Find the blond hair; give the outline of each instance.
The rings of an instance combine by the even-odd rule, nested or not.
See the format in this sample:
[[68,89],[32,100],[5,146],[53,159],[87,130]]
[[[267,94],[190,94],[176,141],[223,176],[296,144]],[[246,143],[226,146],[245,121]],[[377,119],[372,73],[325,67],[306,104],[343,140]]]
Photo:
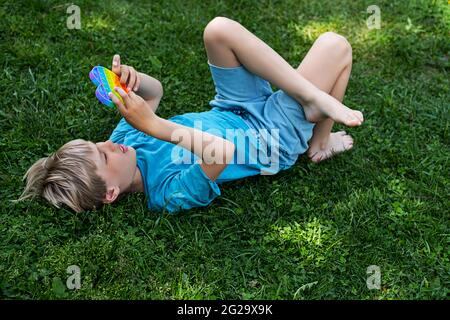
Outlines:
[[20,201],[37,196],[41,196],[59,209],[63,203],[76,212],[80,212],[86,210],[99,209],[103,204],[103,198],[107,190],[104,180],[96,173],[97,167],[95,163],[90,157],[93,153],[92,148],[86,140],[78,139],[69,142],[64,145],[58,150],[49,156],[40,159],[31,166],[24,175],[23,180],[27,179],[26,186],[21,196],[15,201]]

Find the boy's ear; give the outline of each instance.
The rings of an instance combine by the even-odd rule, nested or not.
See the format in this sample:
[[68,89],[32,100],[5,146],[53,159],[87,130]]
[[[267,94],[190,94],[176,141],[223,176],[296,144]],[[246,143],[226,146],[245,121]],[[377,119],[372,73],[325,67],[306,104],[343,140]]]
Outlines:
[[116,200],[120,193],[120,188],[117,186],[111,186],[113,187],[108,187],[107,191],[103,200],[103,203],[107,203],[108,204],[113,202]]

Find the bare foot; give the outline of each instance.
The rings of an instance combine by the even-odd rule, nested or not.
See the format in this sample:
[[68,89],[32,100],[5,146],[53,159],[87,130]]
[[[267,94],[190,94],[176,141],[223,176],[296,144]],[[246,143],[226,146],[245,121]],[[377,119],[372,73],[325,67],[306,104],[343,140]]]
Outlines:
[[360,111],[350,109],[341,103],[336,99],[322,91],[319,91],[314,101],[308,104],[305,104],[303,107],[305,114],[307,120],[311,122],[317,122],[329,117],[335,121],[343,124],[347,126],[352,127],[361,125],[364,120],[363,115]]
[[326,146],[321,147],[319,143],[311,143],[310,147],[307,152],[307,154],[311,161],[317,163],[329,158],[336,154],[343,152],[352,148],[353,146],[353,138],[344,131],[337,132],[331,133]]

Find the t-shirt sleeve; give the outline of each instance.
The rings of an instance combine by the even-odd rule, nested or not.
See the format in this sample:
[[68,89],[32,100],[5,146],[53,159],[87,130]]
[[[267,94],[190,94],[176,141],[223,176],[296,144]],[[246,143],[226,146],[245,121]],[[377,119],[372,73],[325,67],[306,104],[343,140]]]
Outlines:
[[121,118],[121,119],[109,138],[113,143],[118,143],[120,144],[124,142],[124,139],[127,132],[134,129],[130,124],[126,122],[125,118]]
[[196,162],[188,168],[170,176],[161,183],[158,189],[153,195],[149,202],[151,209],[166,210],[170,213],[174,213],[196,207],[207,206],[214,199],[221,194],[220,189],[216,182],[211,180],[204,172],[199,163]]

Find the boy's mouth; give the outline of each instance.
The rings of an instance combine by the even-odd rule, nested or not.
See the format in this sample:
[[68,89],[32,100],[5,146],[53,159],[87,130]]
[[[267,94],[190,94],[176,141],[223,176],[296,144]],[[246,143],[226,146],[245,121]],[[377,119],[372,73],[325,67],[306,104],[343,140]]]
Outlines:
[[119,143],[119,147],[123,153],[126,153],[128,151],[128,147],[124,145],[120,144]]

